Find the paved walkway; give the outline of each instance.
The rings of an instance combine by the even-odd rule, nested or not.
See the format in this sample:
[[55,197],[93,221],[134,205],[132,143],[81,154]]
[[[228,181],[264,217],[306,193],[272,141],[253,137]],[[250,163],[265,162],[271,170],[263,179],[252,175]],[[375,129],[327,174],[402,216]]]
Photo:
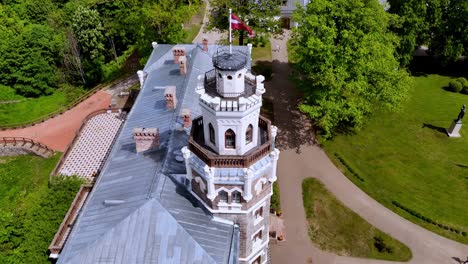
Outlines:
[[218,44],[221,39],[227,39],[227,33],[225,32],[221,34],[220,32],[215,30],[209,31],[207,31],[206,26],[208,22],[209,18],[210,14],[211,15],[209,2],[208,0],[204,0],[206,4],[206,7],[204,16],[203,21],[203,25],[195,38],[192,42],[193,43],[202,43],[203,37],[207,37],[209,45],[210,44]]
[[108,93],[103,91],[99,91],[72,109],[58,116],[36,125],[20,129],[0,131],[0,137],[11,137],[13,136],[30,138],[40,142],[57,151],[65,151],[68,146],[72,141],[77,130],[78,130],[86,116],[97,110],[104,109],[108,107],[111,101],[112,96]]
[[295,108],[300,99],[300,94],[294,89],[294,85],[287,78],[291,73],[287,61],[286,40],[271,39],[273,48],[277,44],[281,46],[280,52],[273,52],[273,64],[274,80],[268,83],[266,97],[273,98],[275,117],[274,123],[279,129],[277,143],[281,150],[278,168],[278,173],[281,196],[282,211],[285,219],[287,240],[271,246],[272,264],[290,263],[339,264],[393,263],[386,261],[381,261],[337,256],[320,250],[312,244],[308,236],[308,230],[303,205],[301,183],[306,177],[315,177],[322,181],[329,190],[344,204],[376,227],[404,243],[412,250],[413,258],[409,263],[439,264],[457,264],[456,258],[465,260],[468,255],[468,246],[453,241],[437,235],[404,219],[378,203],[350,182],[332,163],[322,149],[313,142],[313,133],[310,121]]

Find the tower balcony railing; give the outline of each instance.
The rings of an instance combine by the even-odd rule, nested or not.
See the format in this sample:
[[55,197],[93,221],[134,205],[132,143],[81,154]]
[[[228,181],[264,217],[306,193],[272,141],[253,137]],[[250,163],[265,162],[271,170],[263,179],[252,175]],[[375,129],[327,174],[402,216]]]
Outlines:
[[256,86],[256,82],[255,78],[249,78],[245,75],[245,80],[244,82],[245,88],[243,92],[239,93],[225,93],[220,90],[220,84],[216,75],[217,74],[215,69],[212,70],[205,73],[204,84],[205,92],[214,97],[220,97],[224,99],[236,99],[240,97],[248,97],[255,94]]
[[242,155],[237,156],[233,155],[220,155],[211,150],[204,142],[203,118],[199,117],[193,120],[190,137],[189,138],[189,149],[206,164],[210,167],[237,168],[247,168],[270,153],[273,149],[273,140],[271,134],[271,122],[267,119],[261,116],[259,117],[259,131],[260,129],[259,145],[250,151]]

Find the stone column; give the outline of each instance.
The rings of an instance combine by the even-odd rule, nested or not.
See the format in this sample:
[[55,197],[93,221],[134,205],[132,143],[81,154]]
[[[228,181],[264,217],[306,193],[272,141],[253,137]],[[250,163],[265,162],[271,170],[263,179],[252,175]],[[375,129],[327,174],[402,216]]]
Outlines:
[[280,152],[279,150],[275,148],[271,153],[270,151],[270,157],[272,160],[272,164],[271,175],[270,175],[268,180],[272,183],[276,181],[277,179],[277,174],[276,176],[277,168],[277,162],[279,158],[279,154]]
[[190,162],[191,152],[185,145],[181,150],[182,153],[185,160],[186,176],[186,177],[189,182],[188,188],[191,189],[191,182],[193,178],[192,173],[192,171],[189,162]]
[[244,189],[243,196],[244,200],[249,201],[252,199],[252,186],[253,174],[252,170],[248,168],[244,168]]
[[204,169],[205,173],[205,177],[207,181],[207,198],[213,201],[216,196],[214,182],[214,174],[213,169],[208,166],[209,165],[205,165]]
[[275,141],[277,134],[278,127],[277,129],[277,127],[272,125],[270,128],[271,128],[271,135],[273,144],[273,148],[275,148]]
[[252,53],[252,45],[253,44],[249,43],[246,45],[248,46],[249,58],[252,59],[251,57]]
[[157,46],[159,44],[156,42],[152,42],[152,46],[154,50]]
[[145,74],[144,71],[140,70],[138,72],[137,70],[138,79],[139,77],[140,87],[143,87],[144,83]]

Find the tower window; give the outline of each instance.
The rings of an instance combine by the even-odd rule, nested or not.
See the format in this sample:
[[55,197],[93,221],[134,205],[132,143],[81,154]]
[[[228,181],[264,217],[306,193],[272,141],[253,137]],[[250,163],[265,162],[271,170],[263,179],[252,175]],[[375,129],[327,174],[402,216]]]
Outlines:
[[228,201],[228,193],[225,191],[221,191],[219,192],[220,202],[227,203]]
[[263,218],[263,207],[261,207],[257,209],[254,214],[255,219],[262,218]]
[[240,72],[238,75],[239,80],[242,76],[242,74]]
[[218,75],[221,79],[222,77],[221,73],[218,73]]
[[228,80],[232,80],[232,76],[230,75],[228,75],[227,78]]
[[213,127],[211,123],[209,123],[209,134],[210,142],[215,145],[216,145],[215,140],[215,132]]
[[236,146],[235,138],[235,134],[233,130],[229,129],[225,132],[225,148],[235,148]]
[[261,240],[262,240],[262,230],[261,230],[255,234],[253,238],[254,242]]
[[235,203],[240,203],[241,201],[241,196],[240,192],[236,191],[235,190],[232,194],[232,202]]
[[246,134],[246,144],[250,143],[252,142],[253,132],[253,126],[251,124],[247,127]]

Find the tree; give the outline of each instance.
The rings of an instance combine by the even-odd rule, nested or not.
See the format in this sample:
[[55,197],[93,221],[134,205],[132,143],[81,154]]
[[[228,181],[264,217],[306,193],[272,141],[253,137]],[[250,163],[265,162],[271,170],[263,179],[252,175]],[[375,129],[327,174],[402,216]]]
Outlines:
[[431,44],[431,48],[436,54],[441,56],[447,60],[456,60],[463,55],[468,55],[468,36],[467,32],[468,28],[468,1],[464,0],[450,0],[447,4],[443,18],[444,23],[439,26],[439,30],[434,34],[435,36]]
[[[211,29],[215,28],[222,32],[228,30],[229,8],[245,23],[255,31],[256,35],[269,34],[277,34],[281,32],[280,22],[278,18],[280,14],[280,1],[276,0],[257,0],[253,1],[249,0],[210,0],[211,10],[212,14],[209,21],[208,28]],[[239,44],[243,45],[244,32],[239,30]]]
[[306,8],[300,8],[293,14],[293,19],[299,23],[299,27],[293,31],[291,46],[293,50],[293,59],[296,63],[297,68],[303,75],[303,87],[305,100],[300,109],[314,119],[325,137],[330,137],[337,132],[351,131],[359,128],[365,123],[365,118],[378,108],[382,107],[395,110],[406,97],[410,80],[407,72],[399,68],[399,64],[394,56],[397,37],[387,30],[390,18],[376,0],[314,0],[309,3]]

